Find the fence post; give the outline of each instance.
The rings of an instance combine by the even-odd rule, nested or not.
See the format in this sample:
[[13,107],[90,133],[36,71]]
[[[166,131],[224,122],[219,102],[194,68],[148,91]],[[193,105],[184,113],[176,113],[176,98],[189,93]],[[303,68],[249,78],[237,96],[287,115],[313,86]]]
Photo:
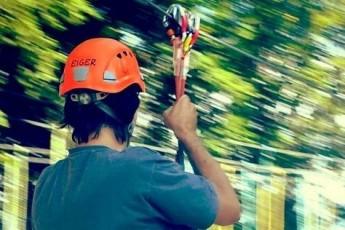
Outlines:
[[15,229],[18,230],[25,230],[26,228],[28,188],[28,177],[29,173],[28,168],[28,161],[27,157],[16,156],[10,155],[4,152],[1,152],[0,157],[0,161],[4,166],[4,170],[2,180],[4,189],[2,214],[2,229],[7,230]]

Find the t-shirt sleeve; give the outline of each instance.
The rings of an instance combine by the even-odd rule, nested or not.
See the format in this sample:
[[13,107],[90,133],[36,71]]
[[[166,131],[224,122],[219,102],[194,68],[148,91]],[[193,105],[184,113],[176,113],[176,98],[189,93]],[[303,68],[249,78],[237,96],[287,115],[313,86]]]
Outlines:
[[167,222],[179,225],[186,225],[195,228],[206,228],[213,224],[217,215],[218,203],[216,193],[212,184],[204,177],[185,172],[181,168],[178,164],[166,158],[162,158],[156,162],[153,168],[150,183],[150,189],[149,196],[153,206],[160,212]]

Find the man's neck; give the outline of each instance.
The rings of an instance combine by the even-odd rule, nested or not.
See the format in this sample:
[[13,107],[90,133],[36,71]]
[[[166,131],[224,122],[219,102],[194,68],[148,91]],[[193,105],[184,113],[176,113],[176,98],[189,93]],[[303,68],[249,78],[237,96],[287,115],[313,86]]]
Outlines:
[[105,146],[120,152],[126,148],[126,143],[119,143],[116,138],[112,129],[108,127],[103,127],[100,132],[98,136],[98,137],[91,139],[86,143],[79,144],[76,146],[84,146],[101,145]]

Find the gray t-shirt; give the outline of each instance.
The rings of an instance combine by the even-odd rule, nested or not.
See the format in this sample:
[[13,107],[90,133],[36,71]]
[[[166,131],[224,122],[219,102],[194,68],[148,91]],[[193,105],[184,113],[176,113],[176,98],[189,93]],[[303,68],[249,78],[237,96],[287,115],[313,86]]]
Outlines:
[[212,184],[204,177],[185,172],[172,160],[148,149],[140,147],[128,148],[120,153],[104,146],[88,146],[71,149],[67,158],[45,169],[40,177],[35,190],[32,212],[32,225],[35,230],[58,230],[119,229],[148,229],[152,230],[171,229],[184,229],[207,228],[215,221],[218,205],[217,197]]

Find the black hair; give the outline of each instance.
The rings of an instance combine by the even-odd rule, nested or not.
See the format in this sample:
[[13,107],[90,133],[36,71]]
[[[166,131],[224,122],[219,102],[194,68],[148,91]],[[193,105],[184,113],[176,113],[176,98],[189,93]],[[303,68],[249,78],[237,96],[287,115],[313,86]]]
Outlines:
[[[117,119],[115,119],[106,113],[97,106],[96,103],[92,103],[85,105],[72,101],[69,95],[66,98],[64,109],[64,118],[62,122],[62,127],[68,126],[73,128],[72,139],[74,142],[79,144],[88,142],[90,138],[92,139],[98,137],[100,132],[103,127],[111,127],[116,138],[121,143],[128,143],[131,136],[132,123],[134,115],[140,103],[139,96],[139,88],[137,85],[133,85],[118,93],[113,93],[108,95],[105,99],[101,100],[101,103],[103,103],[110,108],[111,112],[115,115]],[[89,90],[79,90],[73,91],[70,93],[91,92],[96,92]]]

